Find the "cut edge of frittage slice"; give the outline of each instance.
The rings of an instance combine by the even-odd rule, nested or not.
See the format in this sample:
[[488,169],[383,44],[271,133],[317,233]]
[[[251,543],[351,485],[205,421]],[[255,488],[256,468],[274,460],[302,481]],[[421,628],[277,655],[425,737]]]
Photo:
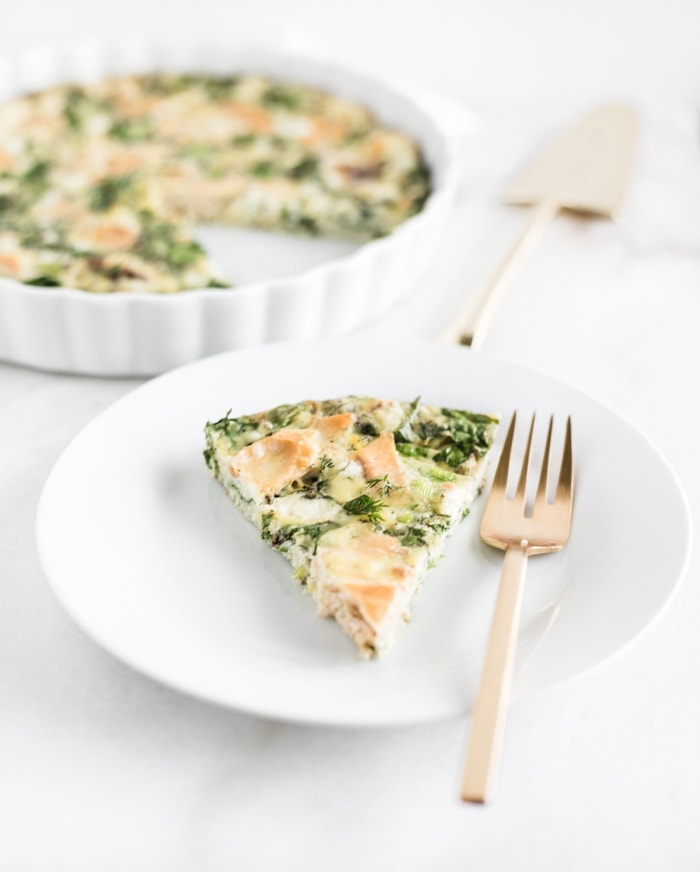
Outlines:
[[402,624],[410,618],[410,608],[425,576],[443,554],[446,537],[469,512],[469,507],[482,488],[498,422],[496,416],[408,401],[351,396],[328,400],[309,400],[248,415],[227,415],[206,425],[205,462],[239,509],[260,531],[261,539],[284,555],[292,564],[294,577],[316,601],[318,615],[333,617],[365,656],[381,655],[391,647]]

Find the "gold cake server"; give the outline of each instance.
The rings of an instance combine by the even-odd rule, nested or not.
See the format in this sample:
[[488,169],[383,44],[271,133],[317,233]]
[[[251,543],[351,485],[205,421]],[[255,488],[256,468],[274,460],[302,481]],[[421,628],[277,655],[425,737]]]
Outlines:
[[615,218],[620,212],[632,164],[638,129],[638,118],[633,109],[623,105],[609,105],[596,108],[567,130],[509,183],[503,193],[503,200],[507,203],[534,207],[529,221],[515,243],[483,286],[473,294],[440,337],[443,342],[456,342],[478,348],[495,311],[512,279],[549,224],[562,209],[585,215]]

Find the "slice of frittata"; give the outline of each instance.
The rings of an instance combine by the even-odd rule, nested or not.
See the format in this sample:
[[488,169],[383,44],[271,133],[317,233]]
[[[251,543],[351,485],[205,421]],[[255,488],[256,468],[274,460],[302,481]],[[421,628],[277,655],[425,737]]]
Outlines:
[[364,656],[382,653],[391,646],[423,578],[441,554],[447,534],[465,517],[482,484],[498,421],[496,417],[421,403],[350,396],[332,400],[300,402],[245,416],[230,415],[206,424],[206,463],[244,515],[259,528],[262,539],[289,558],[296,578],[316,601],[319,615],[334,617]]

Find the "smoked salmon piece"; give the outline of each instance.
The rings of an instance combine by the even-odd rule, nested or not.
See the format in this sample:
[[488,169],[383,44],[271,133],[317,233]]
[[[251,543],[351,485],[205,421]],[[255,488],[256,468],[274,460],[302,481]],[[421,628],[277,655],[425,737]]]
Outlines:
[[395,444],[393,434],[386,431],[357,452],[357,457],[362,465],[366,479],[382,479],[396,487],[402,487],[405,483],[405,477],[401,467],[400,459]]

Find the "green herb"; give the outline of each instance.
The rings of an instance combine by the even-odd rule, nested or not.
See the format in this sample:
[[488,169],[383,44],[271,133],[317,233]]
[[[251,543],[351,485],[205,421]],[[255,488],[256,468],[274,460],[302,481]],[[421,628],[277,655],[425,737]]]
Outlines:
[[177,269],[184,269],[192,265],[204,255],[204,250],[195,240],[188,240],[174,243],[171,247],[167,260],[170,265]]
[[414,443],[406,442],[400,442],[396,444],[396,448],[399,454],[408,457],[427,457],[427,449],[423,446]]
[[297,222],[297,227],[310,235],[315,236],[319,234],[318,226],[315,220],[307,216],[300,216]]
[[314,157],[306,157],[290,169],[285,173],[291,178],[297,180],[305,179],[315,175],[318,169],[318,159]]
[[381,500],[373,498],[368,494],[361,494],[361,495],[343,504],[343,508],[348,514],[364,516],[373,523],[376,524],[381,520],[381,510],[387,507]]
[[28,285],[40,287],[57,287],[61,286],[61,283],[53,277],[45,275],[40,275],[32,279],[25,280],[23,283]]
[[239,148],[247,147],[253,144],[257,138],[255,134],[250,133],[248,134],[240,134],[235,136],[230,140],[230,144],[234,147]]
[[427,187],[429,182],[429,172],[426,166],[422,164],[419,164],[407,172],[404,178],[404,189],[418,186],[421,187]]
[[261,517],[261,539],[267,541],[271,540],[270,526],[274,516],[273,512],[266,512]]
[[444,425],[431,420],[417,420],[413,426],[415,437],[420,441],[425,444],[431,443],[444,437],[447,431]]
[[400,544],[407,547],[416,547],[426,545],[425,532],[426,531],[416,526],[409,526],[403,532],[400,537]]
[[289,427],[303,412],[308,411],[309,407],[307,403],[303,402],[295,404],[282,404],[272,409],[268,414],[268,418],[275,430]]
[[422,522],[423,526],[427,527],[435,533],[442,533],[446,531],[450,528],[451,524],[450,516],[442,514],[431,514],[430,516],[423,519]]
[[430,194],[430,173],[427,167],[421,163],[406,174],[403,181],[403,190],[410,198],[410,204],[406,211],[406,216],[409,217],[421,211],[427,200]]
[[320,410],[323,416],[331,416],[342,413],[348,410],[342,400],[327,400],[320,403]]
[[178,237],[178,229],[175,225],[159,221],[147,213],[142,213],[142,232],[133,249],[146,260],[163,262],[174,269],[182,270],[192,265],[204,255],[204,249],[194,240],[184,240]]
[[301,527],[296,531],[316,543],[317,543],[323,534],[330,530],[338,527],[338,523],[327,521]]
[[299,566],[293,573],[293,578],[297,579],[303,587],[307,581],[309,576],[309,572],[307,568],[303,566]]
[[274,547],[283,552],[287,551],[291,542],[294,542],[316,552],[320,538],[327,532],[340,526],[335,522],[329,521],[308,525],[283,527],[270,536],[269,540]]
[[[380,238],[386,235],[388,231],[382,224],[382,215],[375,212],[373,207],[353,203],[354,214],[340,213],[337,217],[338,224],[349,234],[361,234],[363,238]],[[337,195],[339,199],[343,196]]]
[[45,243],[44,242],[43,234],[40,229],[33,225],[32,225],[22,227],[19,233],[19,238],[20,242],[24,247],[31,248],[35,248],[44,247]]
[[121,119],[115,122],[108,131],[109,135],[124,142],[137,142],[150,139],[153,135],[153,128],[149,118],[134,118],[132,119]]
[[280,214],[280,221],[283,226],[293,231],[301,231],[309,234],[315,236],[319,234],[319,229],[315,220],[309,216],[292,213],[286,208],[283,208]]
[[421,469],[421,472],[428,478],[433,481],[437,482],[456,481],[456,473],[441,468],[437,466],[428,466]]
[[437,462],[441,462],[445,463],[451,467],[455,468],[464,463],[467,457],[462,449],[454,445],[450,445],[436,454],[433,459]]
[[275,85],[270,86],[263,94],[261,100],[263,104],[272,107],[279,107],[293,110],[299,108],[300,104],[300,96],[292,89],[283,85]]
[[266,160],[253,165],[250,169],[250,174],[259,178],[268,178],[276,174],[276,169],[275,165],[272,161]]
[[418,398],[410,406],[405,421],[394,433],[398,451],[406,457],[430,457],[428,449],[435,452],[433,458],[436,462],[445,464],[452,468],[460,467],[472,455],[483,456],[491,445],[490,428],[497,420],[488,416],[469,413],[465,411],[442,408],[440,420],[424,419],[419,415]]
[[48,161],[40,160],[33,164],[22,176],[22,182],[32,188],[36,194],[44,191],[48,184],[48,176],[52,165]]
[[79,131],[82,125],[82,114],[84,106],[88,99],[84,91],[79,88],[73,88],[67,93],[63,109],[65,119],[69,128],[74,131]]
[[172,96],[182,91],[194,86],[200,81],[199,77],[188,75],[156,74],[143,76],[141,82],[145,90],[153,94],[164,96]]
[[20,206],[18,199],[14,196],[10,194],[0,194],[0,213],[13,211],[18,209]]
[[216,153],[218,149],[214,146],[208,143],[195,142],[184,145],[178,152],[180,157],[191,157],[199,159],[209,158]]
[[[470,413],[465,411],[450,409],[442,409],[443,413],[448,420],[448,437],[462,451],[465,459],[472,454],[483,456],[490,446],[490,427],[497,421],[489,416]],[[448,462],[452,465],[460,465]]]
[[96,211],[107,211],[117,203],[125,193],[131,191],[133,184],[133,179],[132,175],[123,175],[119,176],[111,176],[103,179],[90,189],[88,197],[89,206]]
[[347,136],[345,140],[346,144],[355,144],[367,138],[371,131],[372,127],[367,127],[363,128],[360,128],[352,132]]
[[388,496],[398,487],[389,481],[388,474],[386,474],[380,478],[372,478],[367,480],[367,483],[370,488],[379,487],[381,496]]
[[237,82],[237,77],[207,77],[203,79],[201,83],[203,88],[207,95],[211,100],[220,102],[231,98],[233,89]]
[[208,281],[206,285],[207,288],[218,289],[222,289],[229,288],[232,286],[225,281],[220,280],[212,278]]
[[211,178],[220,178],[225,175],[226,171],[220,160],[222,153],[219,146],[208,143],[198,142],[194,142],[183,146],[178,152],[179,157],[193,159],[204,172]]
[[419,521],[385,531],[390,535],[397,537],[402,545],[409,547],[427,546],[429,534],[440,534],[446,532],[452,524],[449,516],[440,514],[432,514],[421,517]]
[[318,471],[312,471],[303,477],[302,482],[305,497],[311,499],[315,499],[319,497],[326,497],[325,490],[327,483],[323,473],[333,466],[333,462],[325,456],[321,458],[321,464]]
[[242,502],[249,504],[253,502],[252,498],[245,497],[239,487],[234,483],[229,481],[227,484],[228,488],[233,491]]
[[[440,495],[440,489],[430,480],[428,476],[412,479],[409,484],[410,493],[415,496],[420,500],[420,504],[410,507],[414,510],[418,510],[422,505],[424,507],[426,503],[432,503],[434,499]],[[425,472],[422,468],[420,471]]]
[[250,416],[244,416],[232,417],[230,408],[224,417],[214,422],[210,422],[206,425],[208,429],[220,432],[232,438],[246,432],[257,430],[260,421]]

